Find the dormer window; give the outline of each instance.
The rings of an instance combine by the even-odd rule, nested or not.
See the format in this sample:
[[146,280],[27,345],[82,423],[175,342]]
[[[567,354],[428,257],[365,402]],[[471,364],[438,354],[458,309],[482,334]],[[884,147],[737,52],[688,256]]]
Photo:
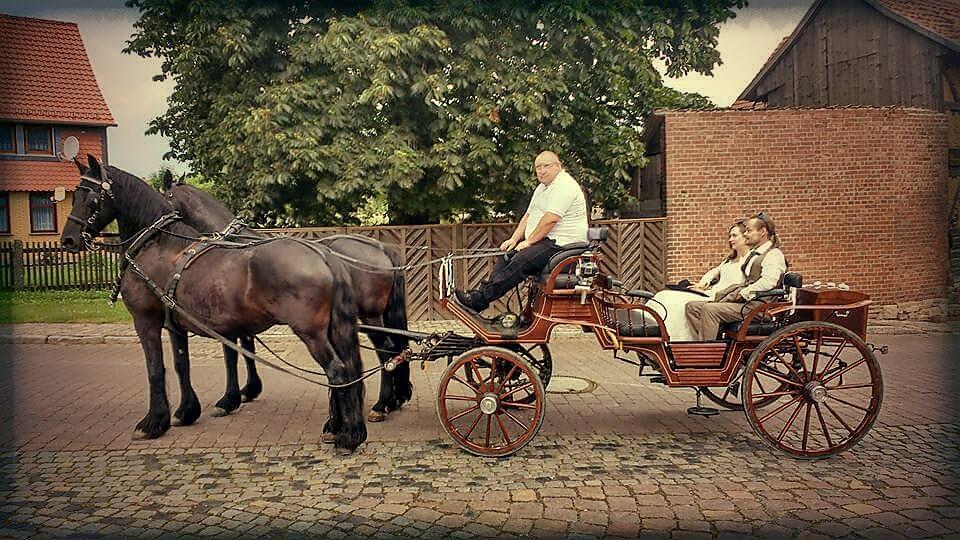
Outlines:
[[0,123],[0,153],[16,153],[16,132],[14,124]]
[[50,126],[37,126],[25,125],[24,129],[27,154],[40,154],[53,155],[52,136],[52,130]]

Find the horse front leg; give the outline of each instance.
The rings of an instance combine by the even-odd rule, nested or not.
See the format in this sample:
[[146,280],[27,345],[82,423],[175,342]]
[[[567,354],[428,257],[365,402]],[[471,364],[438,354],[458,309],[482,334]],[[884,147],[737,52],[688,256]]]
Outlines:
[[167,332],[171,340],[174,358],[174,367],[179,379],[181,401],[179,406],[173,415],[173,424],[179,426],[191,425],[199,418],[201,411],[201,406],[191,383],[190,374],[188,341],[187,334],[171,330]]
[[[242,402],[248,402],[252,401],[258,397],[262,391],[262,382],[257,372],[256,363],[253,359],[245,356],[244,359],[246,364],[247,374],[247,381],[244,387],[240,390]],[[241,346],[246,350],[252,353],[256,352],[253,336],[245,336],[240,339]]]
[[214,417],[220,417],[228,415],[238,409],[241,403],[241,395],[238,382],[237,362],[238,356],[238,352],[227,345],[223,345],[223,349],[226,373],[226,386],[224,394],[215,405],[213,410],[210,414]]
[[161,337],[162,322],[158,319],[143,320],[135,320],[135,327],[145,356],[149,386],[149,409],[147,415],[135,426],[135,433],[144,438],[156,438],[164,434],[170,428],[170,413],[165,386],[165,373]]

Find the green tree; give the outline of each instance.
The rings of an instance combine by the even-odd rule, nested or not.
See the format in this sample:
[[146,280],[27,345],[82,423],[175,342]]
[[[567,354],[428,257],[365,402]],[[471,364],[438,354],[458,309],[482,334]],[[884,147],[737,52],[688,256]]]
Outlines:
[[579,181],[590,189],[594,203],[614,209],[627,199],[627,168],[644,161],[639,129],[652,107],[710,106],[704,97],[666,90],[652,60],[663,59],[667,74],[708,73],[720,60],[716,48],[718,28],[745,0],[678,0],[666,2],[611,0],[542,1],[390,0],[367,2],[128,0],[141,14],[126,52],[163,58],[161,78],[172,77],[177,81],[166,112],[152,122],[149,131],[171,138],[171,156],[187,162],[221,189],[230,204],[252,222],[264,225],[300,225],[357,222],[357,208],[372,198],[386,199],[392,223],[418,223],[465,217],[473,221],[518,216],[535,184],[532,165],[536,152],[554,149]]

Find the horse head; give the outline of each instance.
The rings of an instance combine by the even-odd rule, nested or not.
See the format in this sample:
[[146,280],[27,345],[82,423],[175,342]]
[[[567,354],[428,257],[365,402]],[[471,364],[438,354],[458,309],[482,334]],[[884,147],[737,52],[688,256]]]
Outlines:
[[93,155],[88,155],[88,164],[85,168],[79,161],[75,161],[81,174],[80,181],[74,194],[72,209],[61,236],[61,244],[70,252],[76,253],[89,246],[90,240],[115,218],[115,210],[112,189],[112,182],[106,170]]

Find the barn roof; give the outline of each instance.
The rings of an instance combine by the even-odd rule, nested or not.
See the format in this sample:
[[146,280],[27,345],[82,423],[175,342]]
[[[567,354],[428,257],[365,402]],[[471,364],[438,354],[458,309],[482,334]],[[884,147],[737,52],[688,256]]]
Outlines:
[[[960,52],[960,0],[862,0],[885,16],[896,21],[934,41],[956,52]],[[799,37],[818,10],[828,0],[816,0],[807,11],[792,33],[781,41],[754,78],[740,95],[737,100],[747,100],[749,95]]]
[[0,14],[0,119],[105,126],[116,126],[115,121],[103,97],[88,58],[77,24],[72,23],[6,15]]

